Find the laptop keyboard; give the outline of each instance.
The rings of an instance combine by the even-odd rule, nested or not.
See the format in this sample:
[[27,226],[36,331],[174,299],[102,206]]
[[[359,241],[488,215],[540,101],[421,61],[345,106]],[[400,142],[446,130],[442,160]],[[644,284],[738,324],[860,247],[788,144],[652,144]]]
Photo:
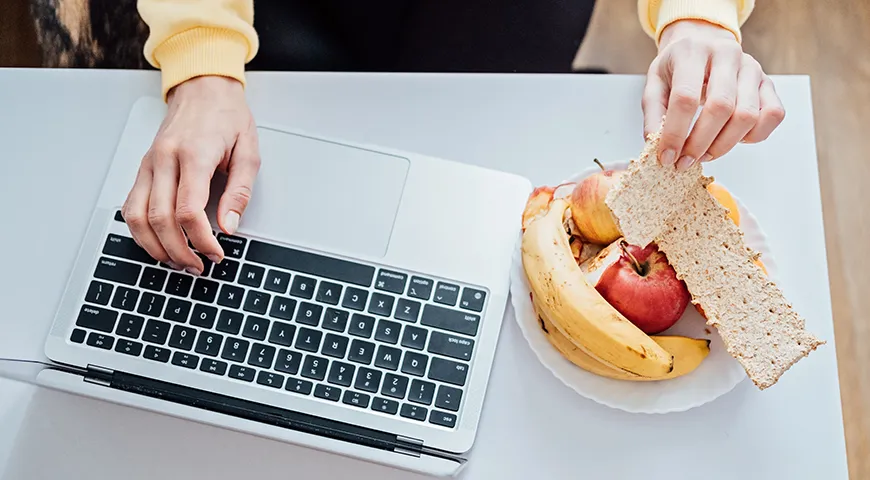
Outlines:
[[[108,233],[70,338],[71,342],[253,384],[408,419],[454,429],[457,422],[487,292],[455,282],[340,259],[237,236],[216,234],[226,258],[216,265],[199,253],[206,270],[198,278],[157,263],[126,234]],[[124,222],[118,211],[114,220]]]

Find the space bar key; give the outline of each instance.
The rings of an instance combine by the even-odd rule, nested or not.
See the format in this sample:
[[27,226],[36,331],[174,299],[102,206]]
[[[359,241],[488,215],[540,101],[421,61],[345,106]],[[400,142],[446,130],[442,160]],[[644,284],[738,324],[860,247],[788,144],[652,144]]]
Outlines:
[[246,259],[250,261],[276,267],[362,286],[371,286],[375,271],[374,267],[313,253],[251,240],[247,250]]

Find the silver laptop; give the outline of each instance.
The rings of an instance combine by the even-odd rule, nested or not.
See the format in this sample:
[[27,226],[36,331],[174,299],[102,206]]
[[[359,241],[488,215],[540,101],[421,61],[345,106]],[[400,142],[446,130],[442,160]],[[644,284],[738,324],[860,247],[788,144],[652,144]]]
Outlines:
[[[519,176],[377,146],[360,145],[271,125],[259,126],[262,165],[252,200],[235,236],[222,233],[214,220],[215,202],[209,205],[210,220],[227,257],[221,264],[206,263],[205,273],[195,277],[160,264],[135,244],[119,210],[163,118],[165,106],[159,99],[143,98],[133,106],[44,347],[49,367],[39,371],[37,383],[70,392],[436,476],[456,475],[465,464],[476,433],[508,295],[510,262],[518,241],[521,212],[532,185]],[[218,176],[212,192],[222,191]]]

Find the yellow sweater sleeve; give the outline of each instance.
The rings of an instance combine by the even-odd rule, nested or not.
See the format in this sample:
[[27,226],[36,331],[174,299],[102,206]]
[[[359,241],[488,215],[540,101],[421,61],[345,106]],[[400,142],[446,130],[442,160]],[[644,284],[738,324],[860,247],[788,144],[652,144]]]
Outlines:
[[244,65],[254,57],[259,47],[258,38],[253,26],[253,0],[138,0],[138,11],[150,30],[143,52],[149,63],[162,71],[162,91],[164,98],[171,88],[191,78],[203,75],[217,75],[231,77],[245,84]]
[[742,40],[740,28],[752,12],[755,2],[754,0],[638,0],[638,12],[641,24],[645,32],[658,44],[663,29],[675,21],[683,19],[691,19],[704,20],[721,26],[731,31],[740,43]]

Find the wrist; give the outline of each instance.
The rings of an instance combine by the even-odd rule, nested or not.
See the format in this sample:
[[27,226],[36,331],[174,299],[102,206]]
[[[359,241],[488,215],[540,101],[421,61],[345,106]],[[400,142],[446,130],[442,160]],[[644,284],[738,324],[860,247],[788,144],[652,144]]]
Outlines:
[[714,24],[707,21],[695,19],[681,19],[671,23],[662,30],[659,45],[659,51],[668,45],[680,40],[687,38],[692,38],[703,37],[722,40],[729,40],[737,42],[737,39],[730,30],[719,25]]
[[170,89],[167,93],[167,101],[172,102],[176,100],[193,96],[207,96],[211,97],[218,96],[236,95],[244,93],[244,86],[240,81],[235,78],[217,75],[201,75],[182,82]]

